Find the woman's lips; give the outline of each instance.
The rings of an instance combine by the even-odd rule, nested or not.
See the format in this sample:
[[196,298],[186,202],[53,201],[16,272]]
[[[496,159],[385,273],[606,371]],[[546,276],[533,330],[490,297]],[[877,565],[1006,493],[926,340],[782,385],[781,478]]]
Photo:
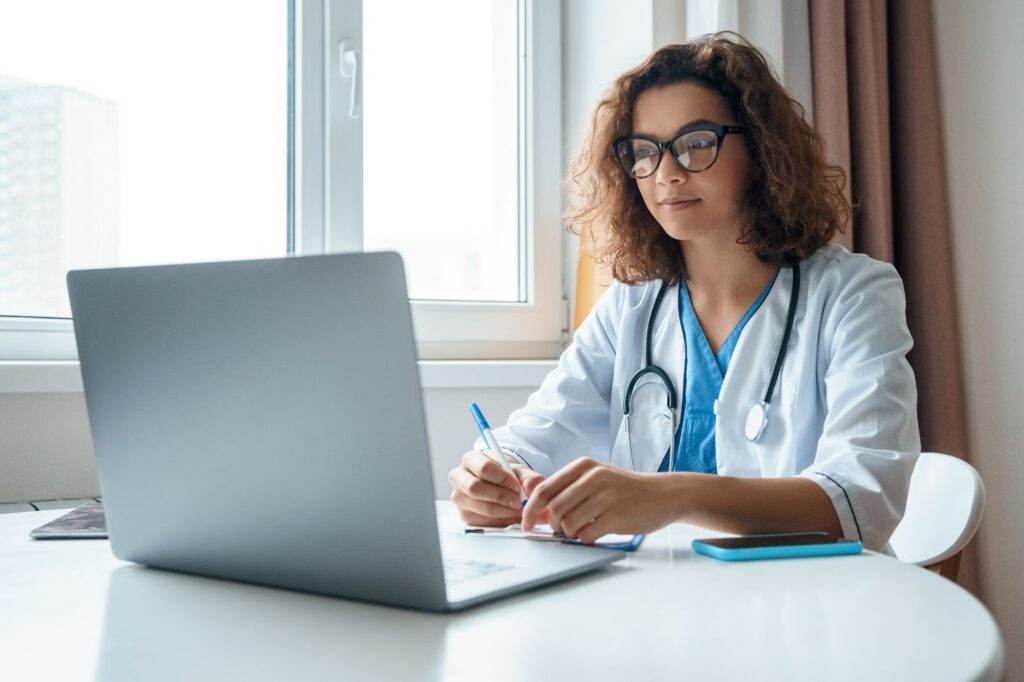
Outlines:
[[672,211],[680,211],[695,205],[700,199],[694,199],[692,200],[686,200],[669,203],[670,202],[663,202],[662,206],[667,210]]

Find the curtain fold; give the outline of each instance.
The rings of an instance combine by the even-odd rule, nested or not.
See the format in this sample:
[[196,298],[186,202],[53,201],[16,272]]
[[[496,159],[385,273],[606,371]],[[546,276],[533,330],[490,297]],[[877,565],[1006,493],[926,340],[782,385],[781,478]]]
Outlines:
[[[830,162],[846,169],[855,210],[853,221],[839,241],[852,249],[894,264],[902,277],[906,291],[908,324],[916,345],[908,357],[916,373],[919,397],[918,410],[923,450],[943,452],[969,460],[955,295],[955,287],[940,120],[937,71],[930,0],[809,0],[815,126],[825,138]],[[978,594],[976,541],[964,552],[959,583]]]

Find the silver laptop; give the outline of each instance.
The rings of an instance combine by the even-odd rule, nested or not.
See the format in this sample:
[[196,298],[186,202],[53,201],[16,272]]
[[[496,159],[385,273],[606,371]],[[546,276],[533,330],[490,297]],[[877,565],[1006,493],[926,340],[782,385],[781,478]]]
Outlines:
[[122,559],[163,568],[426,610],[453,610],[597,568],[624,557],[622,552],[597,548],[439,532],[410,310],[402,261],[396,253],[365,253],[70,272],[67,278],[102,497],[114,555]]

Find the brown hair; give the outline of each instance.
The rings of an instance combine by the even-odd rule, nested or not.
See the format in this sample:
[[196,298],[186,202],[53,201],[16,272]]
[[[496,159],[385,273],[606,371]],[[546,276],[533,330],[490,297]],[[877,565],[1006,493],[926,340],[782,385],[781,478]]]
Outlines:
[[692,80],[723,96],[738,125],[749,128],[744,138],[754,170],[745,201],[744,222],[739,243],[748,245],[761,260],[780,264],[793,257],[804,259],[829,243],[850,217],[851,208],[843,193],[845,174],[840,167],[826,164],[823,139],[804,119],[804,109],[778,82],[761,52],[735,33],[718,33],[657,50],[640,65],[620,76],[594,110],[587,136],[564,183],[572,205],[563,219],[570,232],[583,233],[584,245],[600,263],[611,264],[613,277],[629,285],[654,278],[673,283],[686,275],[679,242],[667,235],[646,207],[635,180],[626,175],[611,152],[612,140],[632,133],[633,112],[636,99],[645,89]]

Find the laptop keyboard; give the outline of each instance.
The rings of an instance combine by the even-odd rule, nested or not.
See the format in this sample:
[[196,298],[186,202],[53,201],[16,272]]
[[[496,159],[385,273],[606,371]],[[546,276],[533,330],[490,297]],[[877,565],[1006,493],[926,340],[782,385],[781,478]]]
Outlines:
[[444,559],[443,566],[446,583],[455,583],[504,570],[513,569],[512,565],[491,562],[479,560],[457,559]]

